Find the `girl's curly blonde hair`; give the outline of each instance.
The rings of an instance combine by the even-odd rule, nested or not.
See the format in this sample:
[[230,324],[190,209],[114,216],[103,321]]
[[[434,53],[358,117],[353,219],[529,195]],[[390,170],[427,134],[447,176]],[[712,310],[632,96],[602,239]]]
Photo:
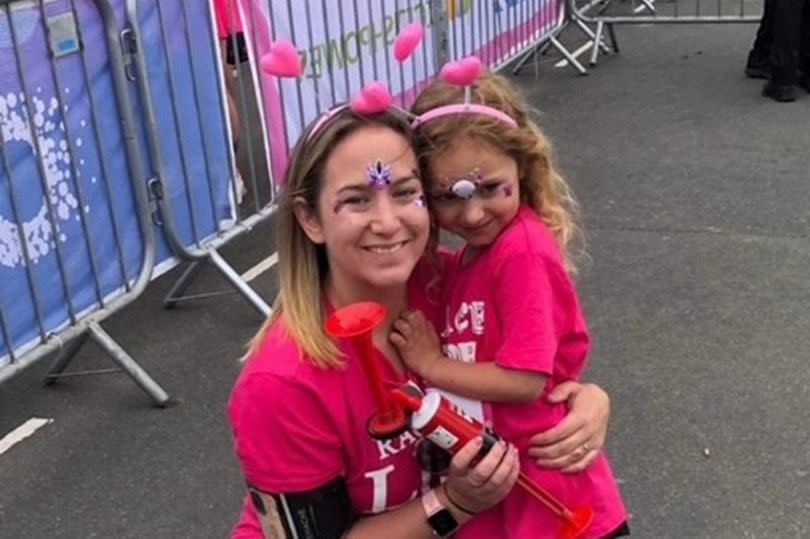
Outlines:
[[[482,104],[503,111],[517,122],[517,129],[494,118],[479,114],[457,114],[440,117],[421,125],[418,130],[417,147],[423,170],[430,172],[430,162],[463,137],[469,137],[487,144],[497,151],[512,157],[517,163],[518,167],[521,202],[530,206],[554,234],[560,247],[567,270],[572,274],[576,273],[575,259],[583,252],[583,234],[578,224],[579,207],[569,186],[554,165],[551,143],[531,117],[531,109],[526,101],[506,79],[489,72],[482,74],[471,89],[472,102]],[[436,107],[464,102],[464,89],[438,79],[421,92],[411,109],[418,116]],[[428,173],[427,181],[432,181]]]

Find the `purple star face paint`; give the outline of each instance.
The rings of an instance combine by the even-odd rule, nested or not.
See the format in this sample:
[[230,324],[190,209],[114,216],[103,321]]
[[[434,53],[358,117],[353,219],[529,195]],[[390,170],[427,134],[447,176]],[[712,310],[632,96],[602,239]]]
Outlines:
[[511,197],[513,193],[513,191],[512,186],[505,186],[503,190],[505,196],[507,197]]
[[381,159],[377,159],[374,164],[367,167],[367,174],[369,181],[369,186],[370,186],[376,189],[382,189],[391,184],[391,170],[390,165],[382,163]]
[[424,195],[421,195],[414,200],[414,205],[419,208],[423,208],[422,209],[426,208],[426,200]]

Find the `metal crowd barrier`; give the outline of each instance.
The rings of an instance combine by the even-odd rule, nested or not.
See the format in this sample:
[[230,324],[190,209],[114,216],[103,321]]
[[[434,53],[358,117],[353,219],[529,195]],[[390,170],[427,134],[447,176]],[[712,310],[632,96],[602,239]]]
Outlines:
[[[158,0],[126,0],[131,58],[134,72],[130,75],[137,83],[146,122],[147,142],[153,175],[149,182],[151,195],[159,207],[159,224],[173,252],[190,264],[164,300],[164,306],[171,308],[181,300],[217,294],[184,295],[187,289],[205,262],[212,264],[241,295],[262,315],[268,316],[272,309],[223,258],[217,249],[272,216],[276,208],[275,185],[267,168],[257,166],[252,144],[247,144],[249,167],[246,171],[252,208],[238,205],[243,187],[237,179],[229,122],[223,109],[211,110],[205,104],[212,101],[228,102],[220,77],[223,73],[210,8],[205,2],[162,2]],[[240,77],[241,120],[248,134],[253,132],[256,115],[247,109],[246,95],[253,90],[244,87],[244,77]],[[151,20],[149,33],[144,31],[144,19]],[[214,95],[202,95],[206,88],[214,90]],[[167,97],[162,104],[157,103],[156,96]]]
[[86,340],[90,338],[159,405],[167,405],[170,396],[101,328],[102,321],[140,296],[149,282],[155,263],[155,238],[149,218],[149,205],[136,126],[130,101],[114,12],[106,0],[94,0],[96,12],[72,0],[60,2],[0,0],[0,231],[0,382],[50,354],[59,352],[46,377],[47,384],[67,375],[64,370]]
[[[577,0],[568,0],[568,9],[574,18],[581,23],[596,25],[594,41],[599,43],[607,26],[614,51],[619,51],[613,25],[622,24],[706,24],[729,23],[758,23],[761,19],[765,0],[599,0],[593,0],[583,4],[577,4]],[[596,65],[600,49],[592,46],[591,50],[590,65]]]

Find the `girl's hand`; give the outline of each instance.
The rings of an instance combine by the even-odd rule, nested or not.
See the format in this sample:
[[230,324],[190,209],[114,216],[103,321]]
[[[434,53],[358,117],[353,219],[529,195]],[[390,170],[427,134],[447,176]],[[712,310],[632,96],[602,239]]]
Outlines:
[[475,459],[482,446],[482,438],[479,436],[469,442],[456,453],[452,458],[445,486],[450,503],[455,505],[464,512],[479,513],[492,507],[501,501],[511,491],[520,470],[517,448],[502,441],[494,445],[485,456],[474,466],[470,467],[471,462]]
[[420,311],[408,310],[402,313],[399,318],[394,321],[392,330],[389,336],[389,340],[397,349],[408,368],[424,379],[429,380],[429,373],[436,363],[443,359],[440,347],[440,340],[433,326]]
[[594,384],[580,384],[576,382],[565,382],[556,387],[548,396],[548,400],[554,403],[567,402],[569,412],[559,424],[545,432],[536,435],[531,439],[528,454],[537,460],[537,464],[541,467],[559,469],[564,473],[574,473],[586,469],[597,457],[603,446],[606,437],[610,413],[610,401],[606,392]]

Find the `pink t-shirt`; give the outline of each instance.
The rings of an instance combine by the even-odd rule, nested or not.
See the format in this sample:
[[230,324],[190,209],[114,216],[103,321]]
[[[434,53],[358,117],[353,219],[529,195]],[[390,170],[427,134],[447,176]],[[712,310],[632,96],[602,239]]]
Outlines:
[[[366,423],[375,410],[374,401],[352,346],[340,346],[346,355],[345,369],[320,369],[301,359],[299,346],[285,335],[283,317],[271,327],[257,352],[249,358],[232,392],[228,412],[235,439],[235,449],[247,482],[260,490],[270,493],[291,493],[314,489],[340,476],[345,477],[353,509],[358,515],[377,513],[405,503],[423,493],[423,476],[414,454],[417,438],[408,432],[391,441],[375,441],[367,434]],[[434,321],[440,304],[428,300],[424,292],[434,274],[423,259],[409,283],[409,301],[411,308],[418,308]],[[255,509],[246,496],[243,513],[231,537],[241,539],[263,537]],[[404,382],[381,354],[379,360],[386,381],[398,384]]]
[[[585,472],[571,475],[539,468],[526,454],[530,437],[559,423],[567,413],[566,404],[548,404],[546,394],[562,381],[578,380],[585,367],[589,346],[589,335],[574,285],[564,268],[558,245],[550,231],[529,207],[521,207],[517,216],[502,232],[493,244],[468,263],[462,265],[463,249],[456,253],[447,266],[446,311],[442,341],[446,355],[465,362],[492,361],[505,368],[542,373],[549,377],[541,398],[526,404],[459,402],[468,412],[491,420],[496,432],[517,446],[521,453],[521,469],[569,507],[592,506],[597,513],[586,537],[602,537],[626,521],[626,512],[608,462],[603,453]],[[561,521],[517,485],[500,506],[474,519],[458,533],[459,539],[507,537],[511,539],[557,537]]]

